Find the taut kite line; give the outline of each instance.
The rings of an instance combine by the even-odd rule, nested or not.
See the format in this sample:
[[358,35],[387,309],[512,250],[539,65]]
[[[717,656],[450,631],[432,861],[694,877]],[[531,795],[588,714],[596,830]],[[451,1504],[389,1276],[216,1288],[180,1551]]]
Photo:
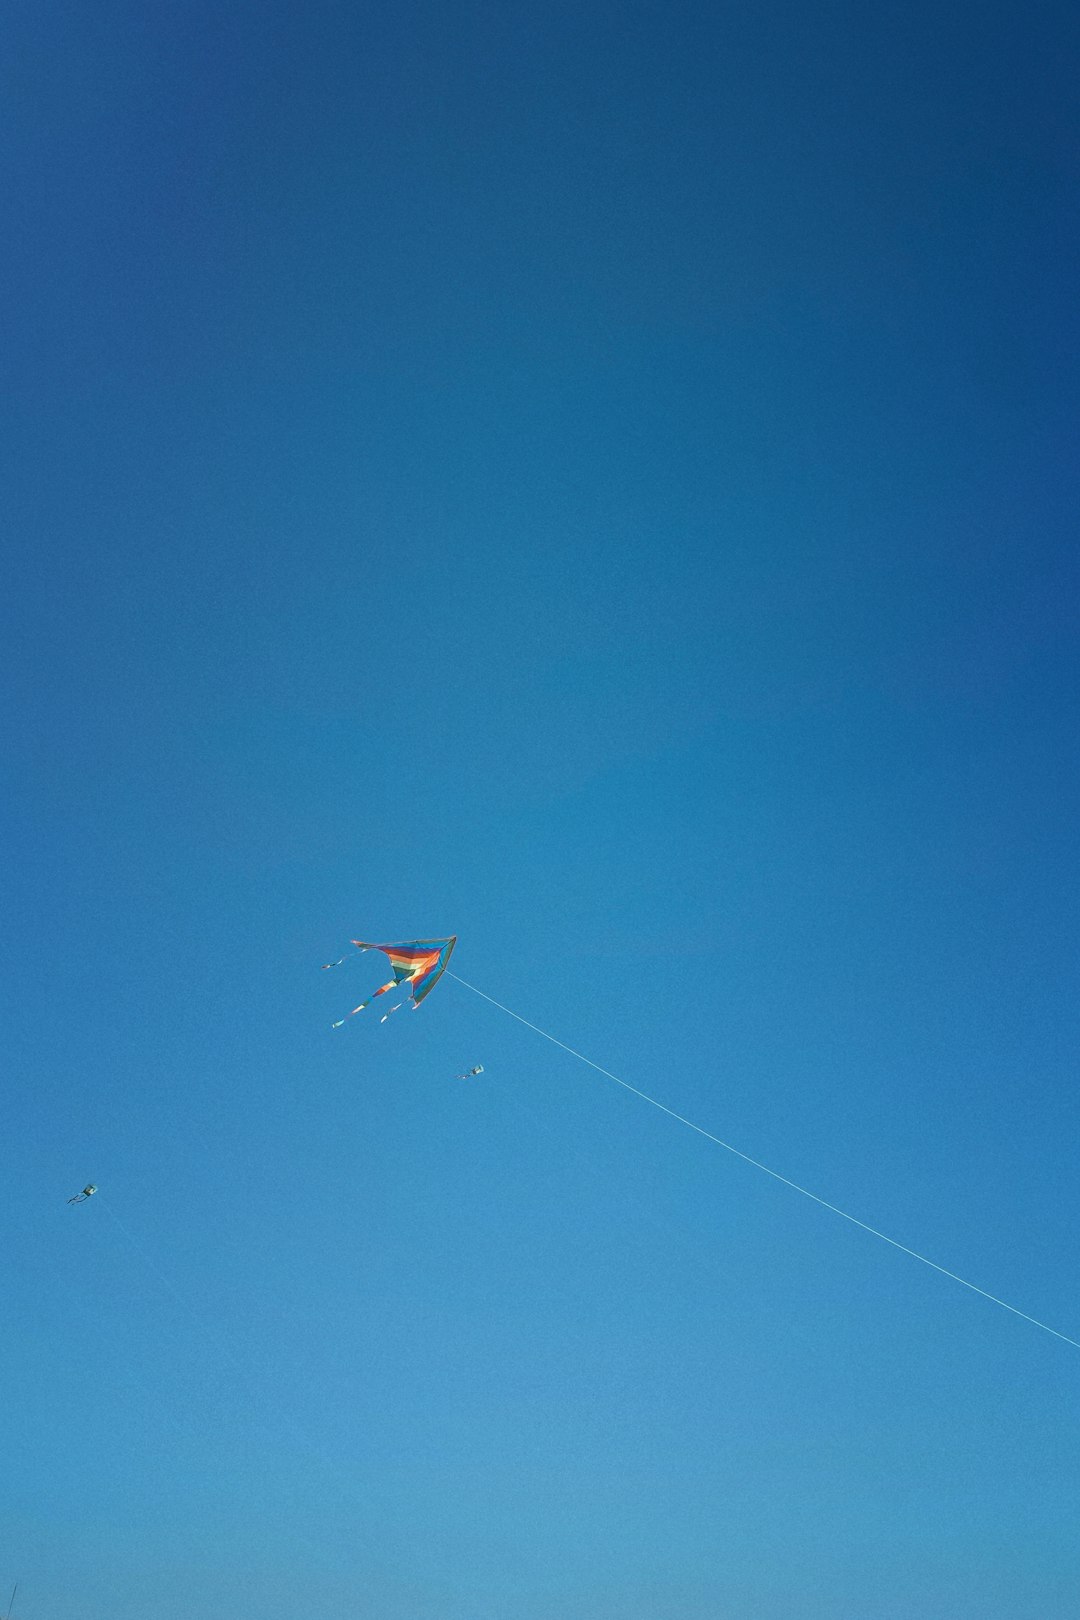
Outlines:
[[701,1136],[804,1197],[976,1294],[1079,1350],[1080,1342],[1043,1322],[879,1230],[752,1157],[613,1073],[510,1009],[451,971],[449,976],[457,982],[525,1026],[626,1090]]

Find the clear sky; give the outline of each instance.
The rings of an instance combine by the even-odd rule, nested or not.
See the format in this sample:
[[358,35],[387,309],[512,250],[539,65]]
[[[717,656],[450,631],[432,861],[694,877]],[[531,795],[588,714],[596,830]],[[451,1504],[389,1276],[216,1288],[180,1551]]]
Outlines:
[[[842,1222],[632,1097],[447,978],[417,1013],[329,1024],[386,975],[381,957],[318,972],[349,940],[457,934],[460,975],[702,1126],[1071,1337],[1080,1338],[1077,1052],[1080,1045],[1080,598],[1077,316],[1080,13],[1073,5],[674,0],[268,0],[240,4],[14,0],[5,17],[0,90],[3,364],[4,1175],[0,1603],[19,1579],[16,1620],[263,1620],[1071,1620],[1080,1606],[1080,1353]],[[71,1210],[64,1200],[91,1178],[101,1198]]]

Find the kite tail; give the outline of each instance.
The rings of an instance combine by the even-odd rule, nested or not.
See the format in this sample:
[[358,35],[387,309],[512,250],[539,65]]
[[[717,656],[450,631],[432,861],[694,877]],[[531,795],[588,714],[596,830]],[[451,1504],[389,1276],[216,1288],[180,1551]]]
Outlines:
[[[341,965],[347,960],[352,958],[347,955],[332,962],[321,964],[321,969],[324,970]],[[359,947],[362,953],[367,947]]]
[[332,1028],[342,1027],[345,1021],[363,1010],[376,998],[395,988],[397,981],[392,979],[377,989],[363,1002],[353,1009],[340,1020],[333,1022]]
[[403,1004],[399,1002],[390,1008],[387,1013],[382,1016],[379,1023],[385,1023],[386,1021],[392,1013],[397,1011]]

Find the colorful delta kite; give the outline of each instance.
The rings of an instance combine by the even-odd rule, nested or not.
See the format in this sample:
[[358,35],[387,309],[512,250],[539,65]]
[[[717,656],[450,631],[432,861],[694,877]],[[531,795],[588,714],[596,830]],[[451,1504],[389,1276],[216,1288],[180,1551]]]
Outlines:
[[[415,1009],[427,995],[445,970],[456,941],[456,935],[446,939],[420,940],[397,944],[376,944],[355,940],[351,941],[361,952],[375,948],[389,957],[395,977],[381,986],[343,1018],[335,1022],[332,1027],[341,1027],[348,1018],[363,1010],[375,999],[401,984],[407,986],[407,995]],[[324,968],[336,967],[346,961],[344,957],[335,962],[323,964]],[[398,1002],[379,1021],[383,1022],[403,1003]]]

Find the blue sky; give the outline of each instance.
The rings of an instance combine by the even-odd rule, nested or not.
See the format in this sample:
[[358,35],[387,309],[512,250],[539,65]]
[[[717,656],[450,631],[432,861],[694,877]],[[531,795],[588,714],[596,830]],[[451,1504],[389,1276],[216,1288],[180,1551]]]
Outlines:
[[[448,979],[416,1015],[328,1025],[386,975],[371,955],[320,975],[349,939],[458,934],[461,977],[712,1132],[1072,1337],[1076,1338],[1080,651],[1077,636],[1077,19],[1073,7],[635,4],[49,4],[14,6],[3,51],[4,562],[5,1130],[0,1581],[21,1581],[16,1620],[135,1620],[302,1611],[329,1620],[1056,1620],[1077,1613],[1077,1352],[889,1249],[668,1120]],[[90,1177],[102,1196],[73,1211],[64,1200]]]

